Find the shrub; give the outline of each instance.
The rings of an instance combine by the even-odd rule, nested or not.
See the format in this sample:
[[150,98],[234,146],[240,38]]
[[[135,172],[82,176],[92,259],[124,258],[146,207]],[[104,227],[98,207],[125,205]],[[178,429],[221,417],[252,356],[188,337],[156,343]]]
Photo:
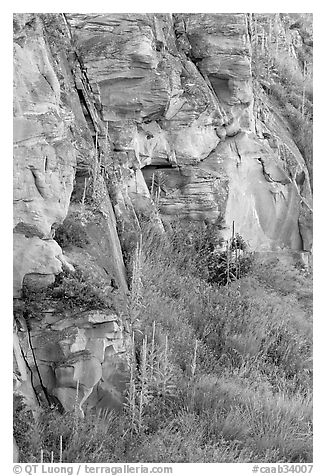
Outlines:
[[[159,246],[162,251],[160,258],[166,263],[173,263],[180,273],[185,274],[191,274],[212,284],[223,286],[236,279],[247,274],[250,269],[252,259],[252,255],[246,252],[247,245],[241,236],[238,234],[226,245],[225,250],[222,249],[223,241],[220,231],[222,225],[218,223],[191,222],[184,220],[179,221],[175,220],[170,225],[165,236],[152,235],[150,241],[146,246],[146,252],[152,253],[149,248]],[[143,227],[144,233],[148,233],[148,227]]]
[[[144,248],[145,257],[143,261],[143,300],[142,325],[151,325],[154,320],[162,325],[168,334],[174,336],[170,340],[174,350],[175,359],[182,369],[186,369],[190,358],[195,337],[200,339],[199,354],[199,368],[203,371],[224,366],[238,368],[256,356],[261,371],[269,377],[272,385],[277,388],[279,382],[275,375],[279,376],[280,381],[287,380],[290,386],[308,388],[311,384],[311,325],[306,315],[311,305],[310,278],[298,270],[268,261],[261,264],[251,255],[248,270],[249,276],[235,281],[227,287],[215,288],[202,279],[186,273],[176,257],[160,247],[151,245],[149,249],[145,239]],[[178,331],[182,329],[183,339]]]
[[115,297],[102,286],[101,283],[96,282],[89,277],[86,278],[80,270],[76,269],[74,273],[64,271],[56,277],[55,283],[44,290],[33,292],[25,290],[23,296],[25,313],[30,318],[38,318],[43,309],[47,306],[50,300],[51,306],[55,308],[56,312],[73,311],[78,310],[83,311],[97,309],[111,309],[115,310],[116,306]]
[[53,298],[66,304],[65,307],[73,308],[78,307],[84,310],[101,309],[110,309],[113,303],[110,294],[105,290],[101,284],[94,281],[88,277],[86,279],[81,271],[77,268],[74,273],[66,272],[61,273],[53,286],[48,289],[48,294]]
[[39,15],[43,23],[45,37],[49,43],[50,46],[56,51],[60,50],[66,52],[71,52],[72,48],[69,38],[67,34],[66,28],[62,15],[64,14],[48,13]]
[[[16,408],[15,433],[25,461],[39,462],[41,448],[47,462],[54,450],[54,459],[58,461],[60,436],[62,437],[64,462],[278,462],[310,462],[312,458],[311,437],[311,373],[310,276],[281,262],[256,256],[247,275],[234,281],[227,286],[217,286],[195,273],[194,264],[198,258],[195,252],[189,257],[183,257],[182,229],[175,249],[165,235],[158,235],[150,231],[143,235],[143,242],[135,256],[134,273],[130,298],[136,304],[137,318],[133,324],[134,336],[134,350],[130,363],[131,377],[122,414],[109,413],[106,418],[88,410],[83,421],[72,414],[61,415],[56,412],[44,412],[36,423],[28,411]],[[89,301],[82,275],[79,282],[66,284],[59,293],[60,299],[81,288],[81,300],[79,304],[87,306]],[[90,302],[95,305],[101,295],[93,289]],[[201,241],[193,235],[186,240],[188,246]],[[57,282],[53,288],[60,288],[64,283]]]
[[82,248],[89,243],[89,240],[84,226],[74,217],[66,218],[62,225],[58,226],[55,233],[55,239],[62,249],[66,249],[70,245],[78,246]]

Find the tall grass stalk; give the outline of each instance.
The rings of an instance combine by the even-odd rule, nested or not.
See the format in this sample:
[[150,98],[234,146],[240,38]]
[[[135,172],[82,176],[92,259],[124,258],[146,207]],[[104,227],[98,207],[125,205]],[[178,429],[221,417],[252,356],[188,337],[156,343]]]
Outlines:
[[135,382],[136,378],[136,370],[135,347],[135,336],[133,331],[132,336],[132,340],[130,352],[128,361],[129,365],[129,374],[130,372],[129,386],[126,405],[128,413],[130,414],[131,420],[131,428],[134,428],[136,417],[136,386]]
[[195,342],[194,353],[192,362],[191,367],[191,375],[192,379],[194,379],[196,370],[197,360],[197,355],[198,341],[196,338]]
[[149,373],[150,371],[149,377],[152,382],[154,375],[155,351],[155,336],[156,324],[154,319],[152,326],[152,332],[151,349],[149,359],[150,369]]
[[[312,457],[312,410],[309,395],[311,384],[311,312],[310,279],[298,270],[265,257],[257,256],[247,275],[244,263],[241,278],[235,283],[235,259],[242,260],[244,247],[235,235],[232,243],[229,239],[230,275],[231,282],[228,286],[211,284],[194,274],[184,262],[185,253],[171,253],[156,244],[152,236],[149,244],[144,233],[142,253],[137,249],[136,257],[142,263],[134,266],[142,282],[137,291],[137,279],[134,286],[134,299],[142,306],[139,320],[132,330],[130,351],[128,355],[130,378],[126,394],[124,414],[106,418],[104,410],[97,415],[87,412],[84,418],[78,420],[78,432],[74,432],[74,414],[41,413],[38,425],[32,420],[30,413],[17,406],[15,423],[17,444],[24,450],[24,461],[40,462],[40,447],[44,452],[43,460],[50,461],[53,448],[56,461],[85,462],[147,461],[152,462],[279,462],[308,463]],[[221,258],[223,283],[226,283],[226,255],[224,247]],[[85,389],[77,383],[78,393]],[[204,252],[210,253],[212,248],[204,248]],[[181,232],[179,244],[185,237]],[[201,247],[199,258],[204,255]]]
[[79,394],[80,382],[78,378],[77,382],[75,400],[74,407],[73,426],[73,434],[76,434],[78,430],[78,424],[79,418],[81,415],[84,416],[83,412],[81,408],[79,408]]
[[135,250],[132,269],[131,288],[131,323],[137,320],[138,315],[141,307],[142,293],[142,240],[142,235],[140,235],[140,239],[136,246],[136,250]]
[[99,166],[98,161],[98,133],[96,130],[95,143],[95,154],[93,172],[93,196],[95,196],[96,192],[97,182],[99,170],[98,171]]
[[144,409],[144,405],[146,401],[148,387],[147,389],[148,382],[147,373],[147,336],[145,335],[142,346],[141,358],[140,381],[139,403],[138,426],[138,431],[140,431],[142,427],[143,413]]
[[165,398],[167,390],[168,372],[168,337],[166,334],[165,339],[164,353],[163,364],[163,373],[162,371],[163,377],[163,395]]
[[188,395],[190,395],[190,397],[188,405],[188,409],[191,413],[192,412],[194,408],[195,398],[196,388],[195,381],[195,377],[197,362],[198,341],[197,339],[195,340],[194,351],[192,361],[190,367],[190,374],[191,372],[190,378],[188,382]]

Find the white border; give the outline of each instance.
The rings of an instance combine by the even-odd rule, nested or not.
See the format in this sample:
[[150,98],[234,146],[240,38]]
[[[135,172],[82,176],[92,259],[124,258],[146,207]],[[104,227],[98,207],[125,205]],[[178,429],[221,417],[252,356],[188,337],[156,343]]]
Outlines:
[[[117,3],[108,1],[76,2],[58,0],[52,3],[43,1],[19,2],[13,1],[2,9],[0,34],[1,56],[1,120],[2,144],[0,193],[1,213],[1,223],[0,244],[2,265],[0,274],[1,306],[1,333],[2,339],[0,347],[1,391],[1,443],[2,461],[6,465],[1,474],[12,474],[12,454],[11,449],[12,415],[10,409],[12,398],[12,357],[12,344],[11,340],[12,322],[12,188],[12,12],[102,12],[117,13],[130,12],[135,13],[156,12],[160,13],[181,12],[219,12],[223,13],[246,12],[274,13],[279,12],[312,12],[314,16],[314,199],[315,218],[314,223],[314,321],[314,367],[315,371],[314,400],[314,419],[315,427],[314,450],[314,475],[326,474],[323,465],[326,439],[325,434],[325,366],[324,353],[326,336],[325,327],[326,314],[325,310],[323,278],[325,279],[325,263],[326,179],[323,130],[326,107],[324,85],[326,76],[324,71],[325,59],[326,13],[321,2],[316,3],[304,1],[243,2],[239,1],[226,2],[201,0],[200,2],[178,1],[169,0],[162,2],[145,1],[132,3],[121,0]],[[251,474],[251,465],[243,464],[223,464],[189,465],[172,465],[177,467],[173,474],[188,474],[191,466],[191,472],[196,470],[211,474]],[[119,9],[114,8],[117,4]]]

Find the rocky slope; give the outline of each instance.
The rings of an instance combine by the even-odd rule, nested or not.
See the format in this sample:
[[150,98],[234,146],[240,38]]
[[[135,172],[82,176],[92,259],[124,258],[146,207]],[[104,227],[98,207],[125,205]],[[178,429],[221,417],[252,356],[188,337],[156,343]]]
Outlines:
[[[72,408],[77,397],[81,410],[84,402],[101,407],[119,406],[127,374],[126,349],[128,343],[128,327],[123,309],[129,298],[126,265],[139,236],[138,214],[146,215],[162,230],[161,216],[171,220],[186,217],[197,220],[223,221],[225,237],[229,237],[232,224],[254,251],[288,250],[311,251],[311,192],[306,164],[294,141],[288,124],[252,73],[252,43],[249,16],[244,14],[16,14],[14,18],[14,253],[15,371],[19,390],[37,407],[38,400],[59,401],[67,409]],[[78,288],[85,290],[87,283],[95,282],[111,305],[101,306],[81,300],[74,306],[73,295],[60,280],[62,275],[79,276],[80,269],[84,277]]]

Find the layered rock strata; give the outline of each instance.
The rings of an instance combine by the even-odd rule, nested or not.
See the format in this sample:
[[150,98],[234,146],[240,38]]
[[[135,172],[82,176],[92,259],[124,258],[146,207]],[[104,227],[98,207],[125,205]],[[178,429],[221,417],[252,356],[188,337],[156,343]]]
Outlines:
[[272,101],[252,76],[250,31],[246,14],[16,14],[14,18],[14,287],[16,325],[15,368],[22,392],[34,403],[41,399],[59,402],[68,410],[77,401],[82,412],[85,405],[111,407],[121,406],[124,385],[127,377],[125,351],[128,334],[121,306],[59,306],[56,300],[43,300],[35,316],[27,311],[23,300],[57,286],[61,275],[77,276],[81,272],[116,301],[118,297],[126,304],[128,291],[125,263],[130,256],[139,236],[138,216],[144,214],[163,231],[161,218],[224,221],[225,237],[229,237],[232,224],[253,250],[311,250],[311,193],[306,165],[292,138],[289,128]]
[[[79,91],[83,84],[78,74],[74,70],[74,54],[64,20],[58,15],[46,16],[28,14],[14,16],[14,279],[14,302],[16,342],[14,368],[17,381],[17,391],[23,394],[32,407],[41,403],[58,403],[68,411],[77,403],[82,412],[84,403],[99,407],[114,407],[121,406],[126,376],[125,345],[126,336],[121,319],[115,311],[94,308],[85,311],[83,306],[72,308],[67,304],[58,309],[57,302],[45,297],[44,292],[49,285],[55,286],[55,277],[65,272],[75,275],[77,269],[84,269],[84,275],[97,280],[98,284],[109,293],[116,289],[125,294],[127,290],[126,273],[116,226],[116,220],[107,189],[98,178],[95,192],[101,195],[98,206],[91,209],[86,205],[80,205],[81,194],[85,184],[91,180],[97,153],[93,138],[95,125],[88,123],[87,95],[81,95]],[[81,224],[81,228],[87,239],[83,244],[63,251],[55,239],[69,211],[69,219]],[[31,312],[28,302],[32,297],[38,304],[35,312]]]
[[[124,183],[128,183],[128,194],[136,209],[151,209],[150,193],[160,188],[159,208],[162,215],[188,217],[213,221],[224,217],[227,236],[234,221],[236,228],[253,249],[267,250],[287,247],[308,250],[311,246],[310,226],[311,196],[308,175],[304,161],[285,124],[274,111],[273,105],[257,84],[253,84],[251,68],[251,49],[247,16],[243,14],[117,15],[74,15],[66,16],[96,103],[103,120],[107,122],[111,146],[111,161],[122,168]],[[303,177],[303,187],[297,187],[298,177]]]

